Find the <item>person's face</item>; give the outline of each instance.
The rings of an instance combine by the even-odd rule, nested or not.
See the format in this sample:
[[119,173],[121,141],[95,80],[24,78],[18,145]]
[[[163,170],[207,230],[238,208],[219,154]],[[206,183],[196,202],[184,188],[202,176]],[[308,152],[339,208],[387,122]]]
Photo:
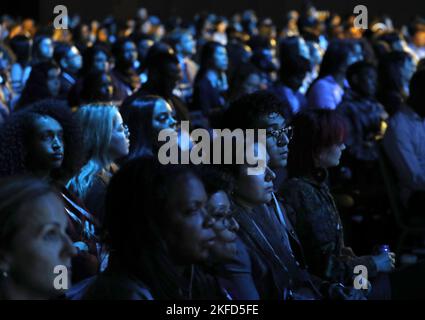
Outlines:
[[52,41],[50,38],[46,38],[42,40],[39,45],[39,50],[41,57],[48,59],[52,59],[54,50]]
[[260,75],[256,73],[251,73],[253,74],[250,74],[243,84],[243,92],[246,94],[250,94],[261,89],[263,84]]
[[37,171],[51,171],[49,170],[60,168],[63,162],[64,156],[64,151],[63,130],[60,124],[54,119],[47,116],[36,118],[34,125],[34,130],[29,148],[29,152],[28,165]]
[[235,257],[237,250],[236,242],[237,236],[237,232],[240,227],[232,215],[231,206],[228,196],[224,191],[218,191],[210,196],[207,205],[208,214],[214,219],[214,223],[212,227],[216,235],[216,240],[211,248],[211,252],[216,260],[223,261],[230,260]]
[[336,144],[324,149],[320,152],[316,158],[316,164],[318,167],[327,168],[338,166],[339,164],[342,153],[342,151],[346,148],[344,143],[340,143],[342,144]]
[[66,66],[70,71],[75,73],[79,71],[82,67],[82,57],[78,49],[74,46],[71,49],[67,54],[66,59]]
[[375,97],[377,88],[377,74],[376,70],[371,68],[366,68],[368,69],[363,69],[357,77],[357,87],[361,94],[367,97]]
[[260,117],[258,127],[266,129],[267,139],[267,151],[270,158],[270,167],[273,169],[286,167],[287,163],[288,153],[288,146],[290,137],[287,136],[289,130],[285,130],[286,126],[286,122],[284,118],[280,115],[276,113],[272,113]]
[[103,101],[111,101],[113,98],[114,89],[113,87],[112,78],[107,74],[103,74],[101,77],[99,87],[99,95]]
[[180,42],[181,51],[183,55],[194,55],[196,52],[196,44],[194,40],[192,35],[188,33],[187,33],[183,35]]
[[95,54],[93,64],[93,71],[101,72],[105,72],[109,70],[109,63],[107,55],[103,52],[100,51]]
[[158,99],[158,101],[156,102],[152,117],[152,126],[156,137],[160,131],[166,129],[170,129],[175,131],[177,126],[177,122],[175,119],[175,113],[171,106],[163,99]]
[[131,65],[137,60],[138,56],[138,54],[136,46],[133,42],[125,42],[123,46],[123,55],[124,61],[125,61],[130,65]]
[[53,69],[48,70],[47,77],[47,86],[48,90],[51,95],[51,96],[55,97],[59,94],[60,88],[60,77],[59,79],[60,73],[60,69],[55,68],[51,68]]
[[168,221],[169,228],[166,232],[165,236],[171,253],[178,262],[183,263],[189,263],[205,261],[208,257],[216,237],[212,227],[214,220],[208,216],[206,209],[207,195],[201,181],[190,173],[177,178],[172,187],[168,195],[167,207]]
[[109,152],[111,160],[115,161],[128,155],[129,151],[129,133],[128,128],[124,125],[123,120],[119,112],[117,112],[114,118],[110,144],[109,148]]
[[226,48],[222,46],[218,46],[215,51],[213,56],[215,68],[220,71],[226,71],[228,67],[228,58]]
[[268,166],[263,174],[253,175],[247,175],[247,166],[242,166],[241,169],[240,175],[237,180],[235,193],[237,197],[243,200],[244,202],[249,204],[253,207],[270,202],[272,200],[273,186],[273,181],[276,177],[273,171],[269,168]]
[[64,292],[54,288],[55,279],[59,275],[54,273],[55,266],[63,266],[68,269],[67,279],[70,288],[71,282],[71,259],[76,250],[66,232],[67,224],[67,219],[62,201],[54,194],[47,194],[36,199],[31,199],[22,206],[17,213],[17,218],[20,223],[17,231],[6,252],[1,252],[1,266],[9,275],[5,281],[11,281],[10,285],[26,296],[27,299],[50,299],[58,296]]
[[272,198],[273,188],[273,181],[276,177],[274,173],[269,166],[270,162],[270,158],[268,154],[261,156],[262,151],[256,143],[253,147],[260,158],[267,159],[265,169],[263,172],[257,172],[257,174],[250,174],[248,169],[252,166],[248,164],[241,165],[239,168],[239,175],[236,180],[234,193],[237,198],[252,207],[253,207],[270,202]]

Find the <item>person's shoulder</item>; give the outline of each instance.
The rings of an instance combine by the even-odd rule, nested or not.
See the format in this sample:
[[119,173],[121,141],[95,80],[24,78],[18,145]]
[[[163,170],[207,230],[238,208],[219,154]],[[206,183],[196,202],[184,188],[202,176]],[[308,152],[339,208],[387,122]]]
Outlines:
[[71,299],[78,300],[78,299],[85,300],[153,300],[153,298],[147,287],[140,281],[130,275],[111,273],[105,273],[94,277],[76,286],[73,290],[73,294],[69,295]]
[[313,194],[317,193],[314,182],[307,178],[301,177],[295,177],[290,179],[289,179],[283,183],[281,188],[279,192],[279,196],[285,201],[283,202],[303,201],[308,198]]

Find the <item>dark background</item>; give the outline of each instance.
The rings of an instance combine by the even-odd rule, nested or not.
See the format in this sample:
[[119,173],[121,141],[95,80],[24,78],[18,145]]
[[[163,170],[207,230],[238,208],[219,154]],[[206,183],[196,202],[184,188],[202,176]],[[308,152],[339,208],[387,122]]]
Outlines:
[[[54,6],[61,4],[68,6],[69,14],[80,13],[85,19],[101,18],[108,14],[112,14],[118,18],[127,18],[134,15],[138,7],[144,6],[152,13],[164,18],[173,15],[179,15],[185,18],[190,18],[197,12],[205,10],[225,15],[230,15],[235,12],[250,8],[255,10],[259,17],[269,16],[278,24],[280,23],[284,12],[293,9],[301,9],[303,0],[30,0],[1,0],[0,9],[0,14],[7,13],[27,17],[32,17],[41,22],[45,23],[54,18],[53,11]],[[343,14],[352,13],[355,6],[360,4],[367,5],[369,13],[369,18],[385,13],[389,14],[394,20],[396,24],[406,23],[417,14],[425,16],[425,0],[350,0],[312,0],[317,8],[329,10]]]

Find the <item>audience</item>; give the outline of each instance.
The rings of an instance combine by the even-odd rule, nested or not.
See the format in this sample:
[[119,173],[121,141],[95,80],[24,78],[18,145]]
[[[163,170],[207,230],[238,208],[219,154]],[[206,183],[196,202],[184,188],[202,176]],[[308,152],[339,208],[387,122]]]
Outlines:
[[[0,27],[0,299],[17,300],[53,299],[184,300],[210,299],[231,300],[361,300],[421,297],[424,276],[422,260],[403,268],[413,254],[421,260],[425,236],[396,237],[401,219],[418,227],[423,218],[425,188],[424,117],[424,20],[419,16],[399,29],[389,16],[371,17],[367,31],[355,27],[355,16],[317,10],[309,1],[300,11],[285,12],[283,24],[248,10],[226,17],[207,11],[187,19],[176,16],[154,16],[143,7],[127,18],[110,15],[100,20],[88,20],[82,16],[69,16],[70,30],[58,30],[30,19],[23,20],[4,15]],[[184,155],[201,158],[207,163],[163,165],[164,147],[174,145],[164,156],[182,162]],[[389,189],[382,168],[384,157],[389,162],[396,182]],[[369,290],[358,289],[355,266],[367,266],[368,276],[361,279]],[[62,290],[54,287],[57,265],[65,266]],[[238,132],[244,132],[244,157],[239,155]],[[395,208],[395,198],[398,190],[402,206]],[[256,133],[251,141],[249,128]],[[248,155],[254,152],[256,163]]]

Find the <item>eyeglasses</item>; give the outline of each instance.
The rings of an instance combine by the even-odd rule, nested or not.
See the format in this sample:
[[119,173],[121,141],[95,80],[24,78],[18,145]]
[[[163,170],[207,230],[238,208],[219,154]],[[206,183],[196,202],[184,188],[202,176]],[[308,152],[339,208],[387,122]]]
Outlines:
[[293,137],[293,129],[292,125],[287,127],[275,130],[272,130],[267,133],[267,135],[273,137],[278,140],[282,139],[284,133],[288,140],[291,140]]

